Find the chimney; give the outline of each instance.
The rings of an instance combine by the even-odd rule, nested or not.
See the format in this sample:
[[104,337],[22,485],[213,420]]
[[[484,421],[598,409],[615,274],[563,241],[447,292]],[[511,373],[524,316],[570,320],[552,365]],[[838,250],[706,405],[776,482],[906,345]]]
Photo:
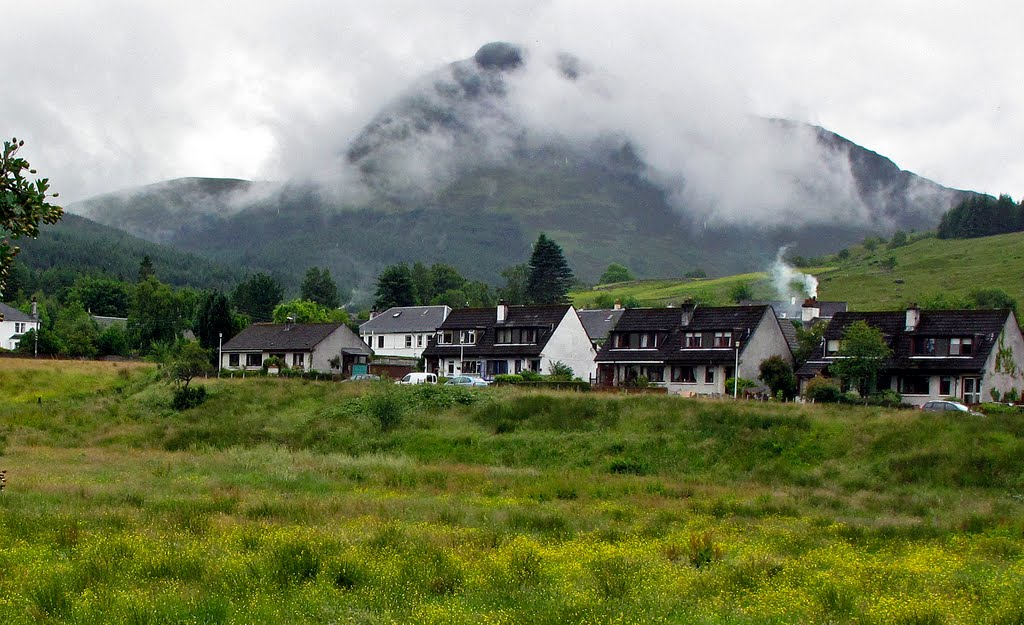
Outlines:
[[621,310],[622,308],[622,303],[620,299],[616,299],[614,303],[613,309],[616,310]]
[[375,310],[371,310],[369,313],[369,319],[373,319],[380,314],[379,312]]
[[508,306],[503,298],[498,302],[496,313],[496,320],[499,324],[505,322],[508,316]]
[[689,298],[686,298],[681,306],[681,326],[688,326],[692,320],[694,311],[696,307]]
[[804,301],[801,311],[801,322],[809,322],[816,318],[820,317],[820,307],[816,298],[817,297],[811,297]]
[[905,330],[909,332],[915,331],[920,321],[920,309],[915,302],[909,305],[906,311],[906,319]]

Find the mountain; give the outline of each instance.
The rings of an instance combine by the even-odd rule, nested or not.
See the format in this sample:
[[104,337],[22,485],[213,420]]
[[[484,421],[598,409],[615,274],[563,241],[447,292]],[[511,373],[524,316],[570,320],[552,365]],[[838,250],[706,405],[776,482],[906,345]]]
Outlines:
[[17,241],[21,251],[16,258],[16,263],[30,270],[41,272],[55,270],[63,272],[70,281],[78,274],[107,275],[133,281],[144,256],[149,256],[159,279],[172,285],[205,288],[232,289],[246,274],[245,267],[223,265],[199,256],[141,239],[111,227],[102,225],[77,215],[67,213],[57,224],[41,228],[38,238]]
[[[639,276],[680,275],[698,267],[714,275],[762,268],[782,245],[791,244],[803,256],[831,252],[874,234],[934,227],[942,213],[969,193],[947,188],[903,170],[888,159],[825,129],[793,121],[746,117],[714,118],[681,111],[664,118],[619,113],[616,86],[601,83],[601,73],[575,57],[561,53],[550,59],[513,44],[494,43],[483,46],[474,57],[445,66],[414,84],[382,110],[338,156],[338,180],[279,184],[198,178],[180,179],[91,199],[68,208],[105,224],[222,263],[273,271],[296,283],[309,266],[327,266],[340,285],[365,298],[382,266],[399,261],[448,262],[472,278],[498,281],[501,270],[526,259],[539,231],[561,243],[577,275],[594,281],[609,262],[621,262]],[[553,103],[536,104],[551,92]]]

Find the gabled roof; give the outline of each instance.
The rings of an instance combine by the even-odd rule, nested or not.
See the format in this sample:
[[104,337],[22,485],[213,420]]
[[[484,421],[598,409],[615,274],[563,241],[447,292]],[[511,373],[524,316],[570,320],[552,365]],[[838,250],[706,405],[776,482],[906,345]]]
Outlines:
[[[438,345],[436,340],[431,339],[423,353],[424,357],[433,357],[457,355],[472,357],[492,355],[523,356],[527,357],[540,355],[554,331],[570,309],[570,305],[553,305],[549,306],[509,306],[505,321],[498,323],[496,307],[480,308],[466,308],[453,310],[439,329],[456,331],[465,330],[477,330],[476,344]],[[520,345],[507,345],[495,344],[495,331],[504,328],[537,328],[537,340],[536,344]]]
[[451,308],[445,305],[433,306],[392,307],[360,325],[360,333],[377,333],[430,332],[437,330],[451,312]]
[[[731,363],[735,357],[735,349],[729,348],[682,349],[683,337],[687,332],[732,332],[734,339],[741,341],[740,352],[745,349],[747,336],[756,330],[769,311],[769,305],[756,306],[711,307],[689,306],[682,308],[654,309],[627,309],[613,332],[656,332],[664,334],[664,339],[656,349],[629,349],[613,348],[610,342],[604,344],[597,357],[597,361],[629,361],[648,362],[655,361],[677,363]],[[772,324],[779,323],[771,316]]]
[[605,340],[609,334],[619,321],[624,311],[625,310],[624,309],[614,309],[578,310],[577,312],[584,327],[592,341]]
[[32,316],[27,314],[4,303],[0,303],[0,321],[19,322],[32,322],[36,321]]
[[[886,365],[887,369],[936,372],[947,371],[982,371],[989,356],[1007,322],[1010,310],[922,310],[916,328],[910,332],[906,328],[906,311],[862,312],[838,313],[832,320],[825,332],[825,340],[840,340],[848,327],[859,320],[880,330],[889,347],[893,350],[893,356]],[[915,337],[928,338],[942,338],[969,337],[975,340],[971,356],[928,356],[914,355],[912,348]]]
[[[285,324],[259,323],[248,327],[223,345],[222,351],[309,351],[344,325],[339,323]],[[369,348],[364,352],[370,354]]]

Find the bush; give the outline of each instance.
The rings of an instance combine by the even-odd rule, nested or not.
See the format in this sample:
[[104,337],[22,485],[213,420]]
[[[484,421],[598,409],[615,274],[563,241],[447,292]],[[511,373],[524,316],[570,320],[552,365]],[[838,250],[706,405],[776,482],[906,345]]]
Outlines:
[[523,375],[513,374],[499,374],[494,377],[494,382],[496,385],[517,384],[522,383],[524,379]]
[[364,400],[367,411],[374,419],[382,431],[388,431],[400,425],[404,417],[406,408],[406,402],[399,387],[387,381],[382,381],[374,384],[375,388]]
[[902,405],[902,397],[900,393],[889,389],[885,389],[869,396],[866,403],[870,405],[892,408],[898,407]]
[[732,395],[734,391],[734,385],[738,396],[742,397],[747,389],[754,388],[758,386],[757,382],[748,379],[731,377],[725,380],[724,387],[727,395]]
[[534,382],[541,381],[543,377],[540,373],[530,370],[522,370],[519,374],[524,381],[530,382]]
[[804,395],[809,401],[820,403],[845,403],[846,397],[839,386],[830,380],[823,377],[816,377],[808,382]]
[[180,411],[187,410],[198,406],[205,402],[207,396],[207,392],[205,386],[199,385],[197,386],[185,386],[176,388],[174,392],[172,403],[173,409]]
[[283,371],[287,369],[287,365],[283,358],[276,356],[272,356],[263,361],[262,369],[265,374],[269,368],[276,367],[279,371]]
[[574,372],[572,368],[560,361],[555,361],[550,366],[550,373],[549,378],[553,380],[560,380],[571,381],[574,377]]

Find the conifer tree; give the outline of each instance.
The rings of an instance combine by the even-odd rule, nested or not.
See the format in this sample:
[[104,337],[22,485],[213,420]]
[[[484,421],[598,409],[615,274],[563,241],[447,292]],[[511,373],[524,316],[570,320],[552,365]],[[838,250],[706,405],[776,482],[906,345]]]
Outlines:
[[530,271],[527,290],[529,301],[535,304],[560,304],[568,302],[568,293],[574,281],[574,276],[559,245],[541,233],[534,247],[529,264]]

